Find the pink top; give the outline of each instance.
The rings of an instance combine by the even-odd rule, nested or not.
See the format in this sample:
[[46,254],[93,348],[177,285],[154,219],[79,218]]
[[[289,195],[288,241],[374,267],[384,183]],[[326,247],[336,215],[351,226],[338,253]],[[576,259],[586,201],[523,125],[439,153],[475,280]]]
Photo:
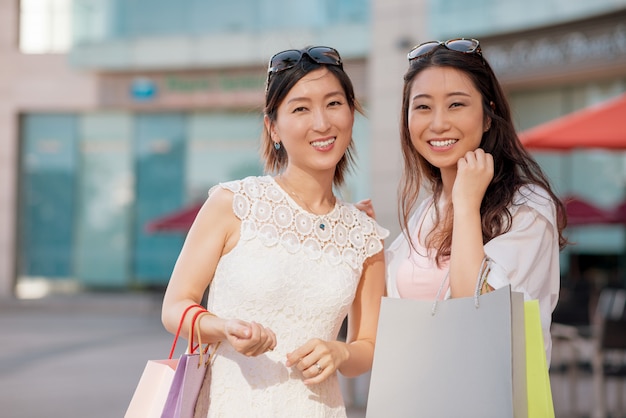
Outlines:
[[[445,278],[446,281],[438,299],[442,301],[449,287],[449,282],[446,278],[449,268],[447,259],[441,266],[441,268],[437,267],[434,257],[431,257],[419,236],[419,227],[411,238],[414,241],[417,251],[411,247],[408,258],[399,261],[396,279],[397,287],[400,297],[404,298],[422,300],[434,300]],[[424,219],[430,211],[425,209],[419,224],[424,226]],[[435,250],[430,252],[435,255]]]
[[[560,287],[560,258],[555,205],[546,191],[539,186],[527,185],[520,188],[515,194],[512,202],[508,208],[513,220],[510,230],[494,238],[484,245],[485,254],[491,259],[490,271],[487,281],[495,289],[510,285],[511,290],[524,293],[526,300],[539,299],[544,341],[549,364],[552,344],[550,332],[552,313],[558,302]],[[408,258],[414,254],[402,232],[390,245],[385,252],[387,271],[387,293],[389,297],[400,297],[399,287],[402,287],[402,297],[423,297],[422,291],[413,284],[414,277],[421,278],[420,282],[424,284],[430,281],[422,273],[414,272]],[[424,218],[424,213],[429,211],[432,204],[432,196],[422,201],[410,218],[408,226],[412,236],[416,235],[416,231]],[[400,263],[405,267],[401,277],[399,271]],[[430,230],[425,225],[423,230]],[[430,294],[437,294],[435,289]],[[436,284],[431,285],[436,288]]]

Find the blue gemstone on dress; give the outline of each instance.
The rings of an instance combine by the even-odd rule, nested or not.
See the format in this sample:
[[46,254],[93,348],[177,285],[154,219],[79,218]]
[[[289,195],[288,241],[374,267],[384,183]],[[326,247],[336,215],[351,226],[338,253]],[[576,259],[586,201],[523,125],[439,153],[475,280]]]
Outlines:
[[325,224],[324,223],[320,223],[319,228],[322,230],[326,229],[325,228]]

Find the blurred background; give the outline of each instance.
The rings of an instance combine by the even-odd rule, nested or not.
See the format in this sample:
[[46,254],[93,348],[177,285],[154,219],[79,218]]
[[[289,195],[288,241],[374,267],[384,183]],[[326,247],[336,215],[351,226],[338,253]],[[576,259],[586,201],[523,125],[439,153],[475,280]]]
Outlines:
[[[263,90],[268,58],[279,50],[324,44],[339,49],[367,116],[358,116],[354,131],[358,165],[339,194],[348,202],[372,197],[379,222],[397,235],[396,188],[401,172],[398,127],[403,72],[407,69],[406,53],[413,45],[429,40],[471,37],[479,39],[484,52],[505,87],[519,132],[567,204],[571,219],[567,234],[573,244],[561,253],[562,294],[555,315],[555,345],[551,375],[555,400],[560,416],[626,416],[624,338],[607,341],[606,335],[623,335],[626,273],[626,0],[331,0],[0,0],[0,301],[85,292],[163,292],[188,227],[210,187],[219,182],[263,173],[258,154],[262,123]],[[575,404],[583,391],[595,391],[594,406]],[[608,333],[607,320],[618,324]]]

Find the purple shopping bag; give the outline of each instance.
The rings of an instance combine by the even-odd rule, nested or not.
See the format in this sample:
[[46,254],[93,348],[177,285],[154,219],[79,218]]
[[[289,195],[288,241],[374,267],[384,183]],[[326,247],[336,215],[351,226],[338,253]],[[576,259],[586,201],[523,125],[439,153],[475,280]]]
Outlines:
[[[206,311],[202,311],[195,314],[190,331],[188,353],[182,354],[179,360],[162,413],[161,418],[193,418],[196,407],[204,412],[208,410],[208,404],[209,398],[205,396],[202,397],[202,405],[197,405],[198,396],[204,383],[206,391],[210,386],[210,365],[217,346],[209,354],[208,347],[203,347],[201,340],[201,334],[198,324],[201,317],[205,315],[212,315]],[[196,353],[193,347],[193,334],[194,326],[197,330],[198,348]]]
[[200,354],[182,354],[179,360],[162,414],[162,418],[193,418],[194,410],[196,402],[207,368],[207,363],[202,359]]

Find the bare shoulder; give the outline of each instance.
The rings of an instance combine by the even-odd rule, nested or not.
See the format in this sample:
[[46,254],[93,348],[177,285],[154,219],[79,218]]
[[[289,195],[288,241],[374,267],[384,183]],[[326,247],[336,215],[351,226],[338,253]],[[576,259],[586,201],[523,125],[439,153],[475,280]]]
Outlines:
[[235,225],[238,220],[234,214],[233,209],[233,203],[234,195],[232,191],[218,186],[212,189],[208,197],[202,206],[195,220],[193,228],[205,230],[209,229],[214,233],[221,230],[227,233]]
[[206,204],[222,208],[232,208],[232,205],[234,194],[232,191],[219,185],[217,185],[210,190],[208,198]]

